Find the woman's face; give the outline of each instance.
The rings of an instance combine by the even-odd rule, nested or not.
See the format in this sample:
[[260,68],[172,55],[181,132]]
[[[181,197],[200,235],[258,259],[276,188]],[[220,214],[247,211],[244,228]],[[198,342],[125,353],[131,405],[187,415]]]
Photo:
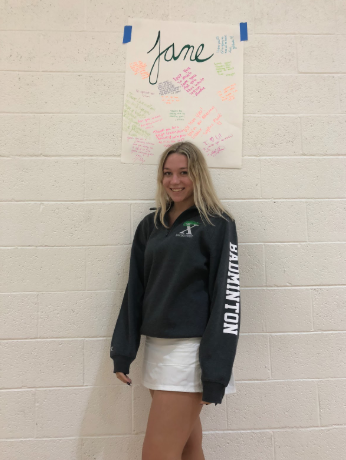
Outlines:
[[[193,195],[193,183],[188,174],[188,162],[187,158],[184,154],[175,153],[168,155],[163,167],[163,185],[167,193],[175,203],[190,200]],[[178,189],[182,191],[173,191]]]

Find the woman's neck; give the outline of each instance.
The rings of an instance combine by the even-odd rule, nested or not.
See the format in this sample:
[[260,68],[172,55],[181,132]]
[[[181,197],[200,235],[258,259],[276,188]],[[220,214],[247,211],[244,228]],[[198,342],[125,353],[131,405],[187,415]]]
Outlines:
[[170,214],[174,216],[178,216],[179,215],[187,209],[194,205],[194,200],[192,196],[191,199],[184,201],[180,202],[176,202],[172,203],[172,205],[169,211]]

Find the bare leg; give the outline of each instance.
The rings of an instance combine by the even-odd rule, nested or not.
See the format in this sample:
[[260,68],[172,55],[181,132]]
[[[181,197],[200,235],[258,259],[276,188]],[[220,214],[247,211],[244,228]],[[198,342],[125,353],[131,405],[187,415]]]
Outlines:
[[[194,428],[202,408],[200,404],[202,397],[202,393],[198,393],[167,391],[155,390],[152,394],[152,401],[142,453],[142,460],[182,460],[182,455],[186,444]],[[203,460],[203,457],[196,457],[196,460]]]
[[187,442],[184,447],[182,455],[182,460],[205,460],[205,459],[202,447],[202,427],[199,415],[194,425],[193,429]]

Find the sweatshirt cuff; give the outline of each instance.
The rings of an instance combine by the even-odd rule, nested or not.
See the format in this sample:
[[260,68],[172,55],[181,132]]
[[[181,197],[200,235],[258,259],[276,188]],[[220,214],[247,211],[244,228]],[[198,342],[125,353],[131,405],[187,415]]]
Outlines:
[[203,381],[202,380],[203,391],[202,400],[206,402],[218,404],[221,404],[223,397],[225,393],[225,386],[222,384],[217,382]]
[[120,355],[114,355],[112,357],[114,364],[114,373],[119,372],[121,372],[125,374],[129,374],[130,365],[132,361],[132,359],[126,356]]

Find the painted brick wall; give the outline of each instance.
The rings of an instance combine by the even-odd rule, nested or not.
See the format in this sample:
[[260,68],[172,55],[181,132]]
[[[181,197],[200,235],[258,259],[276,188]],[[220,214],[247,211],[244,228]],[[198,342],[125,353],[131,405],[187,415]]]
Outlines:
[[151,398],[148,390],[139,384],[143,343],[131,370],[132,388],[115,379],[109,354],[109,343],[126,285],[131,244],[136,226],[154,203],[157,166],[122,164],[120,160],[121,118],[123,103],[125,51],[121,34],[129,16],[199,22],[229,23],[248,22],[249,40],[244,49],[244,129],[242,170],[211,169],[218,195],[234,214],[237,222],[242,290],[242,328],[234,371],[238,393],[226,396],[223,405],[204,407],[201,416],[204,433],[203,444],[207,460],[230,458],[246,460],[338,460],[343,459],[346,433],[346,216],[346,4],[344,0],[248,0],[236,1],[134,0],[12,1],[0,0],[0,341],[1,364],[0,385],[0,459],[5,460],[139,460]]

